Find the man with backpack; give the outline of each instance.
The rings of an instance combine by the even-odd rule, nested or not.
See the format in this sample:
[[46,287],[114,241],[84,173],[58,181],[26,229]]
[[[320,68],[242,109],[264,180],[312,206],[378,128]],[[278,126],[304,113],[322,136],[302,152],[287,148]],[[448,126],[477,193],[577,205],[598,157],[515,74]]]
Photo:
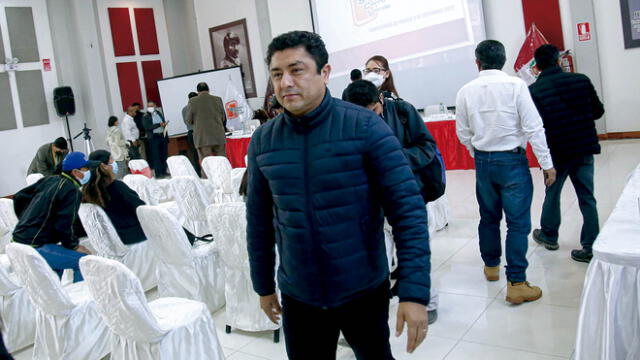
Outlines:
[[[421,189],[421,194],[426,203],[435,200],[444,194],[445,186],[445,170],[441,155],[432,136],[429,132],[417,110],[408,102],[398,99],[385,98],[372,82],[365,80],[356,80],[345,89],[345,100],[360,106],[368,108],[384,119],[403,147],[403,152],[408,160],[417,182]],[[437,320],[438,294],[432,286],[431,297],[428,308],[429,325]]]

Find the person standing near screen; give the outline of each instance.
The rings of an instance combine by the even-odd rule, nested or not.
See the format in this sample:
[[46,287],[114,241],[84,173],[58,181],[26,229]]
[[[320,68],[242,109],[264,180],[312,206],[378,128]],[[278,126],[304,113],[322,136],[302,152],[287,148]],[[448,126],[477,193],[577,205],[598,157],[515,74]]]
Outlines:
[[[189,158],[196,172],[200,177],[201,171],[200,165],[198,159],[198,155],[197,150],[194,143],[193,125],[187,121],[188,104],[183,107],[181,112],[183,120],[186,126],[188,131],[187,136],[189,147]],[[199,95],[195,92],[191,92],[188,95],[188,100]]]
[[167,171],[167,166],[166,162],[168,155],[168,140],[165,131],[167,124],[161,111],[156,107],[156,103],[153,101],[149,101],[148,104],[147,111],[143,118],[143,122],[145,130],[148,135],[150,147],[147,155],[151,158],[150,164],[155,173],[155,178],[162,178],[168,176]]
[[226,127],[226,116],[223,102],[220,97],[209,94],[209,87],[206,82],[202,82],[197,85],[198,96],[190,98],[186,113],[186,123],[193,124],[194,143],[198,150],[198,154],[200,162],[207,156],[226,156],[226,139],[225,135]]

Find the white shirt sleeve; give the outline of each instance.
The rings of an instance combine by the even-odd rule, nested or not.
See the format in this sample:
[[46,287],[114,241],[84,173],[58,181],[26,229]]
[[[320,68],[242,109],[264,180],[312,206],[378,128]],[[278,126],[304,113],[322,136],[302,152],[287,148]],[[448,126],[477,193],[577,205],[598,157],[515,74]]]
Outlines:
[[473,134],[471,129],[466,107],[465,98],[463,94],[463,90],[460,90],[457,95],[456,104],[456,132],[460,142],[462,144],[467,148],[472,158],[474,155],[474,150],[471,141]]
[[122,123],[122,132],[125,139],[126,140],[132,142],[138,139],[136,138],[133,131],[131,128],[132,125],[135,126],[135,124],[129,117],[125,115],[125,116]]
[[520,117],[522,130],[531,146],[538,161],[543,169],[547,170],[553,167],[551,156],[547,145],[545,132],[542,120],[532,99],[529,90],[522,80],[516,102],[518,113]]

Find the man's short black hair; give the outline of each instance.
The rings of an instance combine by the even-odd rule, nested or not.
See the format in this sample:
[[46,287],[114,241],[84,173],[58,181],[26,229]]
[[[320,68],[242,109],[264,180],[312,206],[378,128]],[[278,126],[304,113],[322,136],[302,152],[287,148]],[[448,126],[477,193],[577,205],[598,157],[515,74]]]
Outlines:
[[108,120],[108,126],[111,127],[115,125],[115,124],[118,120],[119,119],[115,116],[110,116]]
[[480,63],[482,70],[488,70],[492,69],[501,70],[506,62],[506,54],[505,49],[503,44],[498,41],[494,40],[485,40],[478,44],[475,50],[475,54],[476,58]]
[[345,94],[345,98],[348,102],[365,107],[380,101],[379,95],[379,91],[373,83],[367,80],[358,80],[351,83],[346,89]]
[[195,92],[191,92],[188,94],[188,98],[190,99],[197,96],[199,95]]
[[137,102],[135,102],[130,106],[136,106],[141,107],[141,104]]
[[62,137],[58,137],[60,138],[55,139],[53,144],[54,144],[55,147],[61,150],[67,150],[68,148],[68,144],[66,139]]
[[305,31],[291,31],[280,35],[273,39],[269,45],[268,48],[266,61],[268,66],[270,66],[271,60],[275,52],[281,51],[292,48],[303,47],[309,53],[316,63],[317,69],[317,73],[320,74],[322,69],[328,62],[328,53],[325,45],[321,37],[317,34]]
[[534,56],[537,68],[542,71],[551,67],[556,66],[560,55],[558,48],[550,44],[546,44],[541,46],[535,51]]
[[205,91],[209,91],[209,88],[207,83],[205,82],[201,82],[197,84],[197,91],[200,92]]
[[350,73],[350,77],[351,81],[355,81],[363,79],[362,78],[362,71],[359,69],[352,69]]

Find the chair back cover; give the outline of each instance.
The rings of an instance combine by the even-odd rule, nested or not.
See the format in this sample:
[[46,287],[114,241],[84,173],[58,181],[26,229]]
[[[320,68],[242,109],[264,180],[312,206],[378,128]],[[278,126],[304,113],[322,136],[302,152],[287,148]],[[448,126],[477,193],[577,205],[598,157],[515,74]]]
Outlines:
[[13,205],[13,200],[5,198],[0,198],[0,224],[5,227],[11,229],[12,232],[18,222],[18,219],[15,213]]
[[158,205],[163,197],[163,192],[154,179],[147,178],[146,176],[138,174],[131,174],[124,176],[123,181],[130,188],[135,191],[142,200],[148,205]]
[[120,258],[127,254],[128,250],[119,237],[111,221],[103,209],[95,204],[83,203],[79,209],[79,217],[91,243],[95,249],[97,253],[96,255],[115,259]]
[[97,309],[105,322],[114,333],[120,336],[143,342],[154,342],[166,333],[160,327],[156,319],[149,308],[141,283],[134,273],[124,265],[117,261],[96,256],[89,255],[80,259],[80,267],[86,282],[87,288],[95,300]]
[[27,186],[29,186],[35,183],[45,176],[44,175],[40,173],[31,173],[33,174],[29,174],[26,178],[26,182]]
[[184,225],[189,231],[198,236],[203,236],[210,233],[206,221],[206,208],[208,201],[204,188],[199,178],[184,176],[178,176],[170,180],[170,184],[176,201],[180,209],[186,220]]
[[137,214],[148,241],[159,263],[158,284],[159,288],[163,293],[167,288],[172,296],[193,299],[199,299],[200,287],[193,260],[191,246],[184,231],[174,216],[165,209],[160,207],[147,205],[138,207]]
[[187,176],[197,178],[199,178],[189,159],[185,156],[181,155],[174,155],[176,156],[171,156],[167,159],[167,163],[170,173],[172,177],[179,176]]
[[0,266],[0,296],[6,296],[10,295],[14,292],[20,288],[9,276],[8,270],[4,267]]
[[202,166],[208,178],[214,186],[214,190],[219,190],[227,194],[233,193],[233,190],[231,176],[232,168],[228,159],[224,156],[208,156],[203,159]]
[[128,165],[130,170],[131,174],[140,174],[145,176],[149,178],[152,178],[151,170],[149,165],[146,160],[142,159],[137,159],[135,160],[130,160]]
[[65,315],[75,307],[68,295],[63,289],[60,281],[57,276],[45,260],[35,249],[30,246],[16,243],[11,243],[6,247],[14,272],[18,277],[35,305],[43,312],[53,315]]

